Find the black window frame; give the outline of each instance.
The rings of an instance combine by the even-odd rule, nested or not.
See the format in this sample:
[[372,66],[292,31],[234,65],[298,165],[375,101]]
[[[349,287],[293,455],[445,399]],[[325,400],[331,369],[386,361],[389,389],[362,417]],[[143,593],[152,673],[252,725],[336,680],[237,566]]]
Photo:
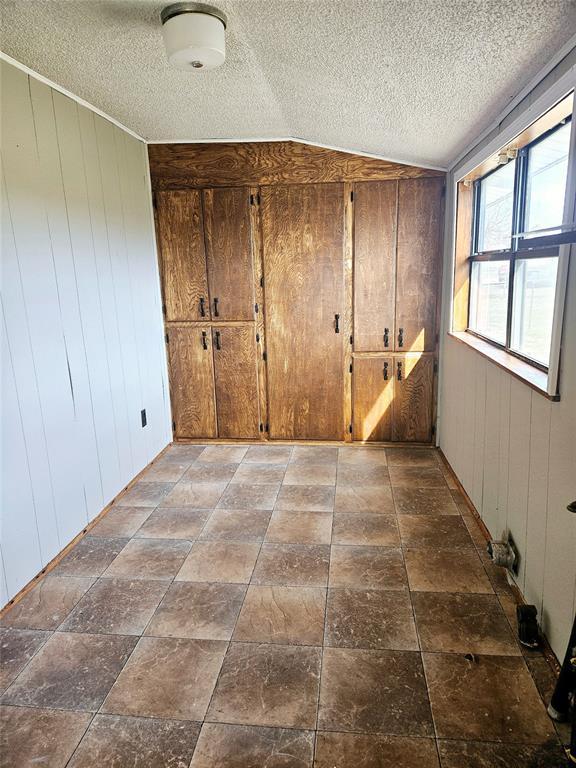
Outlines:
[[548,366],[513,349],[511,345],[515,271],[517,261],[535,258],[559,257],[561,244],[573,241],[574,233],[564,233],[544,235],[535,237],[523,237],[526,211],[529,154],[531,149],[564,126],[573,119],[570,115],[535,139],[518,150],[515,159],[508,160],[515,163],[512,220],[510,236],[510,247],[502,250],[478,251],[481,197],[481,183],[504,166],[500,165],[474,181],[473,194],[473,208],[470,257],[469,262],[469,285],[472,286],[472,271],[474,262],[491,261],[505,261],[509,262],[506,332],[506,340],[503,344],[470,328],[470,313],[472,290],[469,291],[468,301],[467,332],[483,340],[542,371],[548,372]]

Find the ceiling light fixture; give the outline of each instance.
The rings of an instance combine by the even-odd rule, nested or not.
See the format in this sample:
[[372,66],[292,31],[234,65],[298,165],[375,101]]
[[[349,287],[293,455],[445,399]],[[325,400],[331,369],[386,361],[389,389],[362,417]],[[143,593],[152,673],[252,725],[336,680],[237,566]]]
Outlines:
[[212,6],[194,2],[177,2],[166,7],[161,11],[162,32],[168,58],[171,64],[178,69],[188,70],[213,69],[223,64],[225,57],[225,32],[227,20],[223,12]]

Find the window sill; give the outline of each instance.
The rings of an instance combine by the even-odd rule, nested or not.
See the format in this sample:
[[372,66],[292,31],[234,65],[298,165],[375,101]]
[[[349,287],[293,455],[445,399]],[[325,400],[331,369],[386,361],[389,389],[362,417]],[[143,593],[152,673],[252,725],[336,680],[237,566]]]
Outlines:
[[550,395],[547,391],[547,373],[543,372],[527,363],[479,338],[465,331],[459,332],[454,331],[447,333],[450,337],[468,346],[493,363],[544,396],[549,400],[556,401],[560,399],[560,395]]

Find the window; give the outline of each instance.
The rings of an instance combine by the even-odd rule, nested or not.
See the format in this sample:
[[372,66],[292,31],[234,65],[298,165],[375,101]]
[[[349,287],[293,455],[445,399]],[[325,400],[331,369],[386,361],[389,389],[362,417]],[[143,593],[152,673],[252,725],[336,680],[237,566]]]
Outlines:
[[510,159],[474,182],[473,225],[473,241],[470,271],[468,330],[546,371],[549,363],[559,250],[559,243],[553,239],[562,229],[570,137],[570,117],[515,153],[509,153]]

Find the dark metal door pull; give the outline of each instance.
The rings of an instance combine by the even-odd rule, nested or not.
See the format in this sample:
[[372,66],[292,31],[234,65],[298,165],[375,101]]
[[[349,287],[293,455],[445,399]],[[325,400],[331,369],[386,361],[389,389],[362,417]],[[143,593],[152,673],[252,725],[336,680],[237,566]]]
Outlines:
[[339,314],[335,314],[335,333],[339,333],[340,332],[339,325],[340,316]]
[[383,367],[383,376],[384,380],[388,380],[388,362],[384,362]]
[[207,340],[207,335],[205,331],[202,331],[202,346],[204,350],[207,350],[208,349]]
[[399,362],[397,364],[397,377],[398,381],[401,381],[402,379],[402,364],[403,363]]
[[383,336],[384,342],[384,347],[388,347],[389,345],[389,328],[384,328],[384,338]]
[[219,350],[221,349],[220,334],[219,330],[215,332],[216,342],[216,349]]
[[214,316],[217,317],[219,316],[218,305],[219,300],[218,298],[214,298],[213,302],[214,304]]
[[404,334],[403,328],[400,328],[398,334],[398,345],[399,347],[403,347],[403,332]]
[[200,313],[201,317],[205,317],[205,300],[202,296],[200,299]]

